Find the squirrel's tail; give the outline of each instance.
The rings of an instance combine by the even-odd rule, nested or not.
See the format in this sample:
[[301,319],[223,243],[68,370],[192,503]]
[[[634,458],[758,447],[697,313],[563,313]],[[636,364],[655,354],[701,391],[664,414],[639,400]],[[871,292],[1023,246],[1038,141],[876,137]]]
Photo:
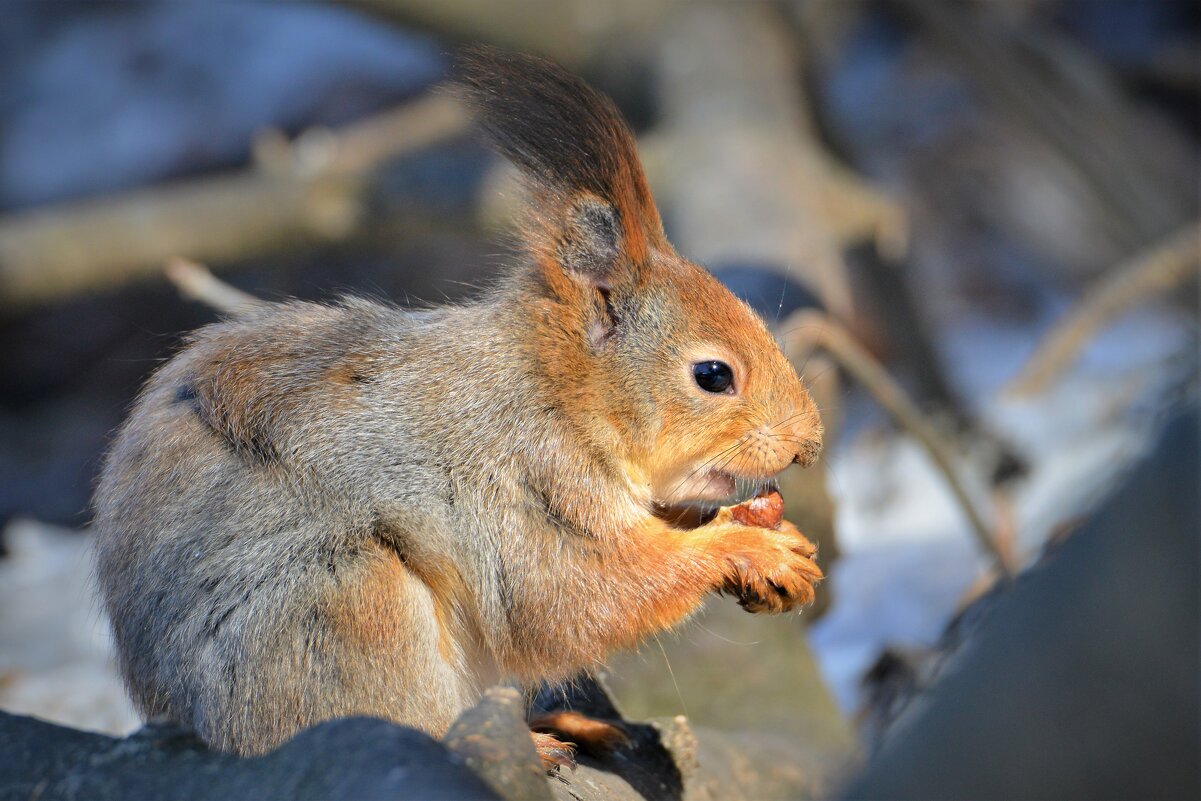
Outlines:
[[497,51],[490,48],[474,48],[461,56],[460,83],[463,95],[477,112],[481,126],[501,153],[522,171],[536,203],[526,233],[530,246],[539,255],[551,256],[564,266],[603,281],[618,259],[632,266],[644,263],[651,247],[665,245],[662,224],[640,164],[632,134],[612,102],[558,66],[540,58]]

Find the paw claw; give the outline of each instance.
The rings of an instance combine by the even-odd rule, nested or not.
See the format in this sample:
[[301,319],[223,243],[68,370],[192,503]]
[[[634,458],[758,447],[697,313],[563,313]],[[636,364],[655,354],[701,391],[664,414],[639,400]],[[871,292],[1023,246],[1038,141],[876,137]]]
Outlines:
[[563,766],[574,772],[578,766],[575,757],[575,744],[561,741],[553,735],[539,732],[531,732],[536,751],[540,757],[543,767],[548,773],[558,774]]

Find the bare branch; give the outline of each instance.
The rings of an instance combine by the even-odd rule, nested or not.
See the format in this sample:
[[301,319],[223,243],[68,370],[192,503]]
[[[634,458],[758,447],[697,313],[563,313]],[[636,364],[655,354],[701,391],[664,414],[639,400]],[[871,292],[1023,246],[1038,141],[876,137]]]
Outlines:
[[1109,323],[1136,304],[1155,294],[1164,293],[1180,285],[1201,267],[1201,222],[1195,222],[1114,270],[1089,291],[1076,307],[1049,332],[1017,377],[1003,390],[1005,394],[1017,397],[1033,395],[1043,391],[1073,363],[1084,346]]
[[176,257],[169,260],[164,268],[165,274],[177,287],[183,297],[206,304],[223,313],[233,314],[262,305],[263,301],[252,295],[236,288],[215,277],[207,267],[187,259]]
[[[1181,179],[1188,169],[1186,145],[1165,129],[1149,125],[1122,96],[1101,67],[1067,37],[1041,26],[1028,26],[1020,32],[1025,41],[1001,25],[986,4],[947,3],[934,0],[889,0],[889,4],[915,23],[924,37],[954,62],[955,66],[1007,117],[1044,142],[1087,189],[1080,199],[1099,206],[1106,226],[1098,235],[1109,237],[1127,253],[1189,218],[1195,195],[1194,181]],[[1080,89],[1081,76],[1087,76],[1089,90]],[[1038,58],[1030,54],[1031,45],[1037,48]]]

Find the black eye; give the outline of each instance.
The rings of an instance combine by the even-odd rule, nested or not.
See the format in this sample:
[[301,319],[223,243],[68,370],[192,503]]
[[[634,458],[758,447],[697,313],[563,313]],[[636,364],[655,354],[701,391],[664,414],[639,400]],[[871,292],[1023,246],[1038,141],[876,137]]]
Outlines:
[[727,364],[719,361],[705,361],[693,364],[693,375],[698,386],[705,391],[713,393],[725,393],[733,386],[733,372]]

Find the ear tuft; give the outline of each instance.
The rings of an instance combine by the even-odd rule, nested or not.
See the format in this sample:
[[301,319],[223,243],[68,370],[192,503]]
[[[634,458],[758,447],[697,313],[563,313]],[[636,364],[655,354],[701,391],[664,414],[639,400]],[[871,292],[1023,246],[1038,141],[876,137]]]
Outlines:
[[660,219],[638,160],[634,137],[611,101],[553,63],[546,60],[477,47],[464,53],[460,61],[460,92],[477,113],[482,127],[499,151],[519,167],[534,198],[533,214],[526,233],[530,248],[552,258],[567,269],[595,278],[622,263],[642,264],[651,245],[665,244]]

